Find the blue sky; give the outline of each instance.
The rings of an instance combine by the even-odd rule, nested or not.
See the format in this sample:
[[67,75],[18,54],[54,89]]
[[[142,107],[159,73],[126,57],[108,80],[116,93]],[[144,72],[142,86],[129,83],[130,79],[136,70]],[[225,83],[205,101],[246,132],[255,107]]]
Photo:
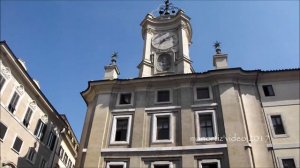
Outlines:
[[[119,52],[118,65],[121,73],[120,78],[133,78],[138,76],[138,71],[136,67],[142,58],[143,46],[140,23],[146,14],[156,9],[164,1],[156,0],[120,0],[106,1],[102,0],[84,1],[47,1],[1,1],[1,39],[6,41],[17,57],[25,61],[30,75],[40,81],[41,89],[50,101],[59,112],[66,114],[78,138],[80,137],[86,111],[86,106],[79,92],[86,89],[88,80],[98,80],[103,78],[105,65],[109,63],[111,54],[115,51]],[[259,69],[270,70],[299,67],[299,1],[209,1],[183,0],[181,1],[172,1],[174,5],[184,10],[191,19],[193,31],[192,45],[190,49],[190,56],[193,62],[194,69],[199,72],[213,69],[212,62],[212,56],[214,52],[212,45],[217,40],[222,42],[222,53],[228,53],[229,67],[241,67],[247,70]]]

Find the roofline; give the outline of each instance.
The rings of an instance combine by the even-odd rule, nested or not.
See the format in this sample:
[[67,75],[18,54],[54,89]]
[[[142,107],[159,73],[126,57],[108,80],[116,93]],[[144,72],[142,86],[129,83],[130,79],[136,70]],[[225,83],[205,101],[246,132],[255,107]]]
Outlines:
[[235,67],[237,68],[218,69],[210,70],[202,72],[191,73],[185,74],[178,74],[161,76],[141,77],[130,79],[122,79],[106,80],[108,79],[102,80],[96,80],[88,81],[88,87],[80,93],[81,95],[84,99],[86,103],[87,103],[84,97],[84,94],[91,88],[91,84],[96,83],[112,82],[125,81],[136,81],[152,79],[163,78],[168,78],[176,76],[186,76],[201,75],[208,74],[216,72],[227,71],[240,71],[244,73],[273,73],[282,72],[295,71],[299,71],[300,69],[300,68],[285,69],[273,70],[263,70],[259,69],[253,70],[245,70],[240,67]]
[[60,114],[61,116],[64,120],[64,123],[65,121],[67,125],[71,127],[70,128],[78,144],[79,144],[79,142],[76,136],[76,135],[73,130],[68,120],[66,115],[64,114]]
[[5,40],[4,41],[0,41],[0,45],[4,45],[8,50],[12,56],[12,57],[16,63],[19,68],[20,68],[29,80],[29,81],[34,87],[42,97],[52,110],[53,111],[54,111],[56,116],[60,119],[64,119],[61,116],[50,102],[46,97],[44,94],[33,80],[33,79],[21,64],[18,59],[8,45]]

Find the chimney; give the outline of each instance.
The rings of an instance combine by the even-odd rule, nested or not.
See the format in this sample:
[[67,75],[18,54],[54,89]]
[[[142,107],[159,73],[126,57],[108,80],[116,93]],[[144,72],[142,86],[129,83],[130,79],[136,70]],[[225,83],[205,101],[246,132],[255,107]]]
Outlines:
[[228,68],[227,54],[225,54],[221,53],[220,42],[216,41],[214,45],[215,49],[216,49],[216,53],[213,57],[213,65],[215,68],[216,69],[224,69]]
[[108,66],[107,64],[104,68],[105,69],[104,78],[105,79],[110,80],[117,79],[119,74],[120,74],[119,70],[116,64],[117,53],[115,51],[112,56],[111,62]]

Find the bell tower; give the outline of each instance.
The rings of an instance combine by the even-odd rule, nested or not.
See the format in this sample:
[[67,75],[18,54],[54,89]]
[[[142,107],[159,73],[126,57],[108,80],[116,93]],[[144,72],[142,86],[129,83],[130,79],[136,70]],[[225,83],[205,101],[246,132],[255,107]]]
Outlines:
[[138,66],[139,70],[139,77],[159,76],[163,75],[192,73],[194,71],[192,67],[192,62],[189,55],[189,47],[191,43],[192,35],[192,29],[190,23],[190,18],[180,9],[174,6],[169,0],[165,0],[164,4],[160,6],[159,11],[158,17],[153,14],[147,14],[141,24],[142,30],[142,35],[144,42],[143,58],[141,62]]

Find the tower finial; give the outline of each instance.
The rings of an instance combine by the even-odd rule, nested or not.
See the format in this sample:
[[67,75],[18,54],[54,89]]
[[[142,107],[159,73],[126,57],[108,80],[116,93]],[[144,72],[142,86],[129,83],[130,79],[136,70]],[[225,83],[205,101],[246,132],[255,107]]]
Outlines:
[[115,65],[117,61],[118,53],[117,52],[113,52],[112,56],[111,57],[111,64],[114,65]]
[[159,14],[162,15],[170,15],[170,12],[173,14],[177,13],[175,12],[179,10],[180,9],[174,6],[173,5],[169,0],[165,0],[164,2],[164,6],[161,6],[159,9]]
[[213,47],[217,50],[216,51],[217,54],[221,54],[221,42],[217,41],[216,41],[213,46],[215,46]]

